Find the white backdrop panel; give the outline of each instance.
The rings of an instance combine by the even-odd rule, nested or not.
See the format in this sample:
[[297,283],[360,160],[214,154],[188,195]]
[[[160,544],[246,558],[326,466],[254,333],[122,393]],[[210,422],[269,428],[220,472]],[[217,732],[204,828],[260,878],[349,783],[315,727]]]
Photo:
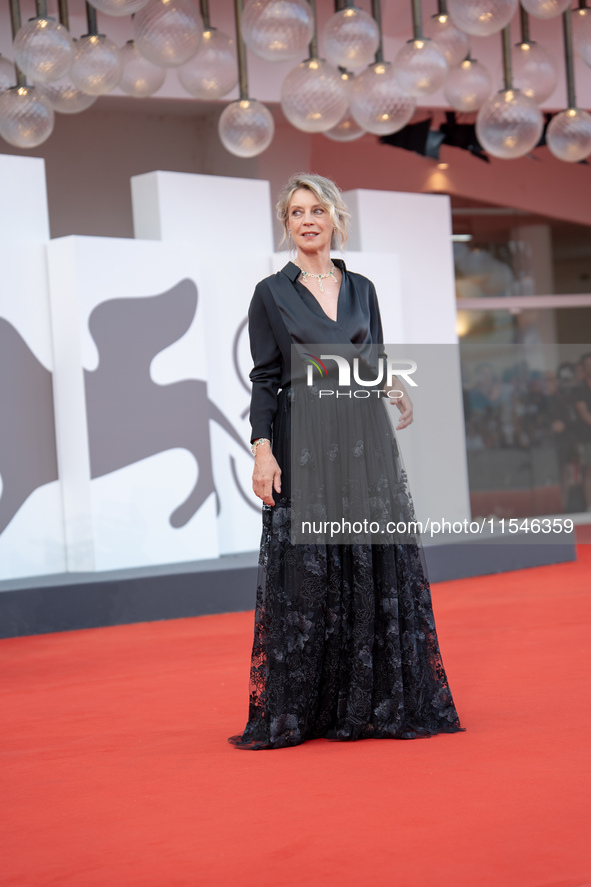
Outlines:
[[447,196],[358,189],[344,194],[352,213],[351,248],[363,252],[386,252],[396,254],[399,258],[405,322],[404,341],[420,343],[457,343],[455,293],[450,202]]
[[203,540],[211,540],[211,527],[215,522],[215,511],[211,497],[187,524],[171,532],[169,516],[198,480],[198,466],[192,454],[183,449],[172,449],[94,479],[91,485],[95,553],[98,570],[118,569],[122,565],[121,542],[123,537],[125,546],[125,566],[145,566],[194,560],[200,557],[216,557],[215,553],[204,548]]
[[[184,244],[168,244],[105,238],[69,237],[50,242],[49,258],[54,336],[61,357],[55,371],[58,449],[65,502],[70,570],[108,569],[217,556],[215,524],[215,497],[211,473],[203,302],[199,264]],[[177,490],[177,504],[163,515],[163,489]],[[184,447],[185,453],[164,458],[148,458]],[[140,509],[143,515],[142,530],[134,517]],[[187,459],[195,464],[193,471],[188,470]]]
[[46,244],[49,234],[44,162],[38,158],[0,155],[0,579],[60,572],[66,568],[64,527],[60,484],[58,480],[51,374],[53,366],[46,259]]

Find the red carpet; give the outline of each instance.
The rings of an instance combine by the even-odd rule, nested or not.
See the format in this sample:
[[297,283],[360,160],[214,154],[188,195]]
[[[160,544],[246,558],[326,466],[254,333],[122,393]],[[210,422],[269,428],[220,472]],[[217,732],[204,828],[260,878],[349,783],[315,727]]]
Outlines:
[[195,887],[199,885],[254,887],[361,887],[587,887],[591,886],[589,629],[591,621],[591,547],[579,546],[579,562],[433,586],[434,606],[445,666],[466,733],[410,741],[365,740],[350,744],[316,740],[292,749],[253,752],[231,748],[225,738],[243,729],[246,720],[248,670],[253,622],[252,612],[0,641],[2,680],[1,798],[4,815],[0,885],[76,887]]

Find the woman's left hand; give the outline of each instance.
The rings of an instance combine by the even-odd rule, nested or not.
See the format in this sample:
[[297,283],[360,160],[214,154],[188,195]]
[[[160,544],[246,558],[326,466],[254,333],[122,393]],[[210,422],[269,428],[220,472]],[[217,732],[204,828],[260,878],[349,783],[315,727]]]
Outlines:
[[402,397],[397,399],[390,398],[390,403],[397,406],[401,414],[399,422],[395,430],[400,430],[409,426],[413,421],[413,404],[407,392],[405,391]]

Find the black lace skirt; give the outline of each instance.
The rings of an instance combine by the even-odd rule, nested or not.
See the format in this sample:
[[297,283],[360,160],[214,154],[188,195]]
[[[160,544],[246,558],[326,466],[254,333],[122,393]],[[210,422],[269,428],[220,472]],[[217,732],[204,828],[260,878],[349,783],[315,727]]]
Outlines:
[[[409,739],[462,731],[447,679],[438,643],[428,579],[420,540],[412,543],[292,543],[292,497],[301,495],[301,474],[293,478],[291,462],[292,422],[306,421],[305,391],[297,385],[281,390],[274,425],[273,451],[282,470],[282,494],[274,493],[275,506],[263,506],[263,527],[259,563],[251,668],[248,722],[243,732],[228,738],[235,747],[254,750],[288,747],[319,737],[343,741],[371,738]],[[355,458],[348,468],[354,490],[370,490],[363,504],[375,503],[375,488],[382,511],[385,500],[389,510],[401,502],[405,520],[413,516],[412,504],[388,412],[381,400],[369,398],[364,423],[364,459]],[[339,422],[357,422],[358,410],[339,410]],[[359,457],[359,430],[350,428],[351,448]],[[330,437],[330,420],[323,423]]]

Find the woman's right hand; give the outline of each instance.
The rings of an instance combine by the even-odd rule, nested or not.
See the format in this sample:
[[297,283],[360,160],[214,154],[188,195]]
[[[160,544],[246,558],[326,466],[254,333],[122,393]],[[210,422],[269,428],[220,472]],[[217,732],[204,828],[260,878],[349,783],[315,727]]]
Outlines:
[[271,450],[270,444],[266,442],[257,446],[253,474],[253,490],[257,496],[267,505],[274,505],[273,492],[273,488],[277,493],[281,493],[281,470]]

